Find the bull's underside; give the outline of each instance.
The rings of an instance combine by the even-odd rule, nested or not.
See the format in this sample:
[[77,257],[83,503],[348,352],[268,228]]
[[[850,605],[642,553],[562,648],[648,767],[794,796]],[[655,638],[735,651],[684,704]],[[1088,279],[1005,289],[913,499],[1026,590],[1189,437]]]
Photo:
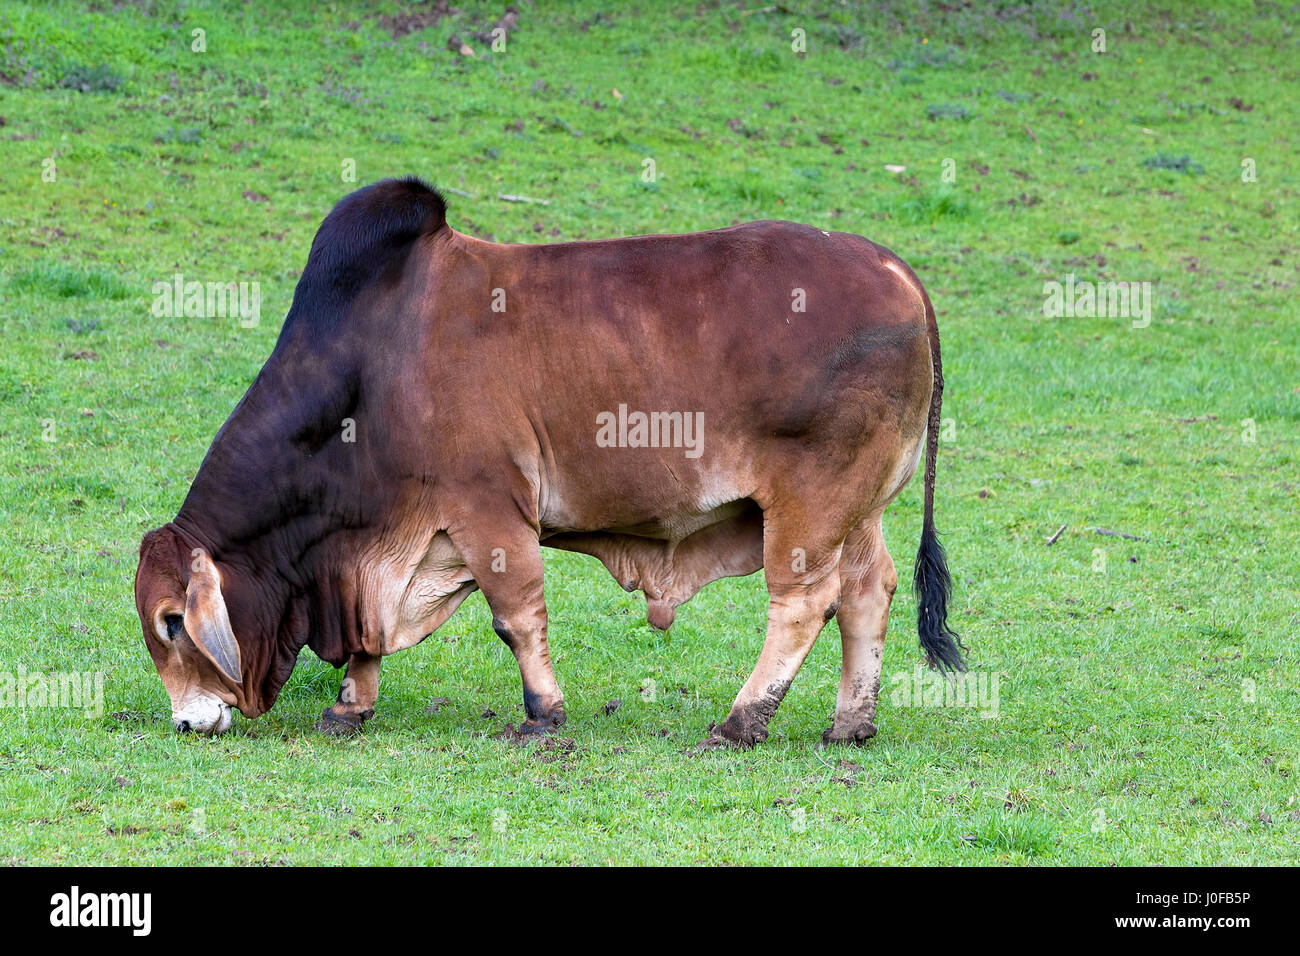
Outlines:
[[616,533],[543,533],[541,541],[545,546],[589,555],[598,558],[626,591],[643,591],[647,602],[647,620],[655,627],[666,631],[673,622],[676,610],[705,585],[719,578],[751,574],[763,567],[763,536],[762,511],[751,500],[726,509],[727,515],[699,529],[680,541]]
[[[858,237],[783,223],[758,223],[710,233],[548,246],[503,246],[471,240],[446,226],[439,202],[420,185],[387,182],[348,197],[323,225],[273,357],[215,442],[177,519],[144,547],[136,597],[150,647],[171,692],[187,659],[209,692],[253,715],[269,706],[302,644],[349,669],[339,700],[323,714],[322,728],[353,730],[374,712],[380,657],[422,641],[477,587],[521,667],[528,732],[552,729],[564,720],[563,698],[550,665],[540,545],[593,555],[625,589],[645,592],[650,624],[667,629],[677,609],[709,581],[764,569],[769,595],[768,635],[757,666],[708,744],[748,744],[764,738],[768,721],[825,623],[837,616],[845,658],[830,741],[872,737],[887,613],[898,579],[882,538],[881,515],[916,469],[929,423],[925,524],[918,566],[922,642],[935,664],[961,664],[943,619],[948,583],[931,518],[939,375],[934,314],[916,276],[890,252]],[[382,237],[375,220],[403,201],[423,210],[423,219],[366,257],[387,259],[365,278],[340,243],[361,224]],[[163,555],[191,553],[213,563],[209,577],[165,567]],[[190,595],[206,587],[223,603],[215,626]],[[159,608],[184,608],[183,628]]]

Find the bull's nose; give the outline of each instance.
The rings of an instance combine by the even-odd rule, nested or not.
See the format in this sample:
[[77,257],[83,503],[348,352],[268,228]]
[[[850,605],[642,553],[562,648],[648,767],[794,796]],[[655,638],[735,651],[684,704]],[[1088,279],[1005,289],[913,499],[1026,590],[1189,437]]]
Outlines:
[[182,719],[180,720],[175,720],[174,723],[175,730],[179,733],[184,734],[190,733],[193,729],[190,721]]

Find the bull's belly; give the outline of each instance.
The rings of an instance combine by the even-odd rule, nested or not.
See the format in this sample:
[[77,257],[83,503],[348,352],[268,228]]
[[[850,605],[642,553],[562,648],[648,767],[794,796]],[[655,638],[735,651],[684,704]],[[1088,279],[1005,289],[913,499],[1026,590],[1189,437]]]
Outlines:
[[752,504],[743,500],[734,500],[715,507],[685,507],[643,520],[627,523],[617,519],[609,521],[590,520],[582,527],[543,525],[543,537],[565,532],[576,532],[622,534],[666,541],[680,541],[704,528],[736,517]]
[[618,473],[563,476],[550,483],[543,491],[539,519],[544,536],[564,532],[621,534],[673,542],[679,541],[706,527],[734,518],[753,504],[748,499],[751,490],[735,478],[724,479],[707,473],[697,473],[679,466],[658,481],[646,480],[646,474],[655,474],[658,464],[650,464],[633,478]]

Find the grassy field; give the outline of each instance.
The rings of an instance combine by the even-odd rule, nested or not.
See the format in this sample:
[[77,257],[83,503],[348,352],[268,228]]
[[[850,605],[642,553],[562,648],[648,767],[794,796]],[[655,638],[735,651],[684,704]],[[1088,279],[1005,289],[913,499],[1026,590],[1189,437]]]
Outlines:
[[[1295,304],[1300,206],[1296,7],[1283,4],[978,4],[979,10],[893,4],[800,4],[522,3],[503,51],[484,41],[504,4],[315,5],[14,3],[0,6],[0,666],[12,695],[0,711],[0,861],[12,863],[685,863],[1228,864],[1300,862],[1300,574],[1300,332]],[[766,601],[761,576],[713,584],[662,635],[593,559],[547,551],[551,646],[570,711],[563,739],[521,748],[495,735],[522,715],[518,671],[478,594],[424,644],[385,662],[378,715],[356,739],[324,739],[311,726],[342,676],[306,651],[273,712],[214,741],[172,734],[167,697],[143,646],[131,591],[140,535],[173,517],[209,442],[269,354],[317,225],[333,203],[359,184],[410,172],[452,189],[450,222],[485,239],[537,242],[704,229],[766,217],[861,233],[898,251],[926,282],[940,319],[947,382],[937,508],[957,586],[955,618],[978,676],[998,679],[995,708],[920,706],[902,692],[919,660],[909,570],[920,527],[919,479],[886,516],[886,535],[903,580],[891,620],[878,737],[863,749],[817,749],[833,708],[840,656],[835,625],[828,627],[757,750],[698,755],[690,749],[723,714],[758,656]],[[202,281],[258,281],[262,320],[155,317],[152,288],[177,274]],[[1044,316],[1045,282],[1150,282],[1150,318]],[[21,705],[12,682],[27,673],[101,675],[103,711]]]

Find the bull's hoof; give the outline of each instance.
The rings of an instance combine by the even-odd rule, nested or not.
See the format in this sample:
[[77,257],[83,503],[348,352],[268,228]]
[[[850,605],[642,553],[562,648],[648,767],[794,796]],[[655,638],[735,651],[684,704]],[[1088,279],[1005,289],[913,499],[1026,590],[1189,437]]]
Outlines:
[[729,739],[713,731],[696,746],[696,751],[702,753],[726,749],[750,749],[745,745]]
[[552,712],[542,717],[531,718],[521,723],[517,732],[521,734],[544,735],[553,733],[563,726],[567,718],[566,712],[561,709]]
[[564,749],[572,749],[572,741],[566,741],[558,737],[555,733],[563,722],[563,715],[557,720],[529,720],[522,723],[517,727],[512,723],[507,723],[502,730],[495,735],[496,739],[521,746],[537,742],[544,742],[543,746],[548,749],[566,744],[569,745]]
[[360,713],[337,712],[330,708],[326,708],[322,713],[321,717],[315,725],[317,731],[328,736],[343,737],[351,736],[360,733],[365,720],[374,715],[373,708]]
[[747,727],[729,717],[723,723],[711,725],[709,735],[698,745],[697,750],[703,752],[725,749],[747,750],[767,739],[767,732],[765,727],[751,726]]
[[825,731],[822,736],[822,746],[841,745],[852,745],[861,746],[876,735],[877,729],[873,722],[867,722],[849,730],[833,726]]

